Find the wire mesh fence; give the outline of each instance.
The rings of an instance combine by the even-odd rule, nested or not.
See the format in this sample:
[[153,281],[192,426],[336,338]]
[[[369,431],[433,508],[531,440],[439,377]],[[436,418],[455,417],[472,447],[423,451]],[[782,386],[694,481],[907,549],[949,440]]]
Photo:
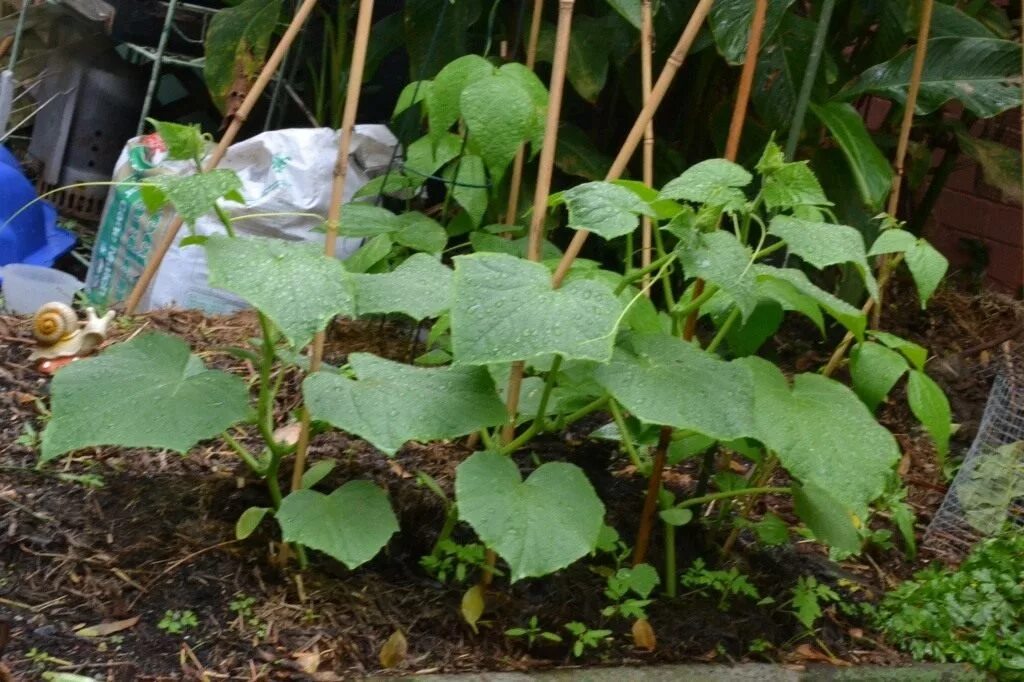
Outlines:
[[1000,532],[1009,524],[1024,525],[1024,364],[1007,351],[998,363],[991,389],[976,436],[940,508],[927,529],[924,545],[945,560],[959,561],[977,541]]

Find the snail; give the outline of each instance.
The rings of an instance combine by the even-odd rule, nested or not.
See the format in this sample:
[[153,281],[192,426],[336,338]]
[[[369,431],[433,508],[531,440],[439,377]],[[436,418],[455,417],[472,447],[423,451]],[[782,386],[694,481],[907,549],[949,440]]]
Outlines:
[[102,317],[98,316],[93,308],[86,309],[86,321],[82,323],[73,309],[64,303],[51,302],[43,305],[33,316],[32,325],[32,332],[38,347],[30,356],[31,360],[57,358],[86,355],[96,350],[106,337],[109,324],[116,314],[111,310]]

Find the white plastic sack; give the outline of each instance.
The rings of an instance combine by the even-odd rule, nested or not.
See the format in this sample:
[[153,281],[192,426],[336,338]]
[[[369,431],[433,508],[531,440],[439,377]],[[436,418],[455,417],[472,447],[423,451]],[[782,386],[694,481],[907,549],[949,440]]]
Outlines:
[[[230,218],[257,214],[256,218],[232,221],[237,234],[323,243],[324,235],[311,229],[323,224],[328,212],[339,134],[331,128],[272,130],[230,147],[218,168],[232,169],[240,176],[245,204],[221,202]],[[130,187],[111,192],[101,225],[88,283],[96,298],[121,299],[124,292],[111,289],[109,273],[118,271],[118,262],[125,264],[137,280],[139,264],[145,261],[157,233],[165,228],[170,216],[150,216],[134,204],[140,199]],[[184,226],[175,244],[169,250],[139,308],[145,310],[171,306],[200,309],[212,313],[229,312],[246,306],[237,296],[208,286],[205,252],[201,246],[180,246],[177,242],[190,233]],[[350,201],[355,192],[375,176],[385,172],[397,141],[385,125],[360,125],[355,127],[346,182],[344,201]],[[129,179],[133,169],[132,149],[138,147],[141,139],[128,142],[114,174],[117,180]],[[195,225],[196,235],[223,234],[223,227],[215,216],[203,216]],[[168,162],[143,172],[134,164],[135,173],[144,176],[154,172],[190,173],[190,163]],[[346,258],[362,244],[360,239],[339,238],[335,248],[339,258]],[[313,214],[308,216],[284,215],[297,213]],[[134,245],[126,253],[125,244]]]

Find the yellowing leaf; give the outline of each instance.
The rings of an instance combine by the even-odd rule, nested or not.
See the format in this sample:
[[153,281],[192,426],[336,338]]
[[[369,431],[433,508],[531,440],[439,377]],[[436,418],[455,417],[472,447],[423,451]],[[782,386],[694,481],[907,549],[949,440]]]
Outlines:
[[461,612],[464,619],[470,626],[474,632],[478,632],[476,624],[483,613],[485,606],[484,588],[480,585],[475,585],[464,593],[461,604]]
[[383,668],[393,668],[399,666],[406,658],[408,651],[408,642],[401,630],[395,630],[382,647],[379,654],[379,659]]
[[648,620],[644,619],[639,619],[633,623],[632,632],[634,644],[637,648],[652,652],[656,649],[656,636],[654,631]]
[[141,618],[137,616],[132,618],[117,621],[100,623],[94,626],[86,627],[81,628],[75,631],[75,634],[82,637],[103,637],[134,627]]

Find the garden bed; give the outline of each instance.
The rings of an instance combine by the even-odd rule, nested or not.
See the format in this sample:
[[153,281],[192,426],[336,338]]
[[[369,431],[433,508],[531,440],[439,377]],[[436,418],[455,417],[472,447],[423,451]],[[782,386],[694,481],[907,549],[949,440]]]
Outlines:
[[[380,649],[397,629],[408,639],[408,654],[394,672],[523,671],[577,664],[566,643],[528,647],[503,633],[535,616],[546,629],[560,631],[571,620],[615,631],[611,645],[588,652],[582,661],[593,665],[753,661],[900,665],[909,661],[860,622],[830,606],[815,641],[786,610],[736,598],[725,612],[716,599],[691,595],[658,599],[647,609],[659,643],[652,654],[634,648],[628,620],[603,618],[605,578],[591,569],[602,562],[584,560],[548,578],[508,584],[500,578],[476,633],[461,619],[458,606],[468,584],[438,583],[419,566],[445,520],[441,499],[417,482],[416,471],[427,472],[450,494],[456,465],[470,453],[460,443],[409,444],[390,460],[361,440],[336,432],[318,437],[310,451],[311,460],[337,458],[338,466],[324,482],[325,490],[350,479],[369,478],[388,490],[402,529],[378,557],[354,572],[318,555],[299,583],[278,568],[276,535],[268,530],[236,542],[233,528],[241,512],[265,499],[265,493],[225,444],[210,440],[183,458],[172,453],[109,448],[67,457],[37,472],[28,424],[39,426],[48,382],[28,364],[27,323],[17,318],[0,318],[0,671],[0,679],[34,679],[44,670],[59,670],[116,680],[187,679],[330,679],[381,672]],[[928,368],[949,394],[958,431],[954,452],[968,445],[984,404],[1000,342],[1020,339],[1024,307],[1006,298],[944,290],[921,312],[907,284],[894,289],[885,320],[899,321],[892,331],[928,347],[935,357]],[[736,556],[761,595],[781,602],[800,574],[844,588],[844,600],[872,600],[930,559],[926,552],[912,565],[898,548],[868,551],[864,562],[831,563],[814,543],[769,550],[741,544]],[[541,439],[533,449],[543,459],[572,461],[585,471],[608,509],[607,521],[630,541],[646,483],[612,445],[586,438],[603,420],[595,416],[578,424],[562,437]],[[249,376],[246,363],[218,350],[257,335],[256,319],[248,314],[209,319],[192,312],[160,312],[117,327],[120,340],[146,327],[179,334],[211,365]],[[896,398],[882,410],[881,421],[896,435],[905,454],[901,468],[922,532],[945,492],[931,446],[903,402]],[[410,328],[375,322],[339,322],[331,327],[325,361],[336,362],[352,351],[367,351],[405,362],[413,351]],[[822,365],[833,345],[796,326],[768,348],[786,368],[805,370]],[[680,532],[682,567],[705,552],[695,524]],[[158,627],[169,611],[193,611],[198,624],[176,635]],[[82,637],[75,628],[138,618],[136,623],[106,637]],[[689,494],[696,481],[684,464],[665,476],[666,487]],[[298,405],[297,376],[278,397],[278,424]],[[792,519],[790,499],[767,497],[758,507]],[[516,457],[524,472],[532,468],[530,456]]]

